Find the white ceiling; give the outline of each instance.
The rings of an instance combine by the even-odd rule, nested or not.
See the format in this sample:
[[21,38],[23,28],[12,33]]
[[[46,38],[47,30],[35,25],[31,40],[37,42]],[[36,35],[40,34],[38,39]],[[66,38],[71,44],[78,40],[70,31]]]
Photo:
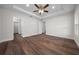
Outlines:
[[[49,4],[48,8],[47,6],[48,13],[44,13],[41,15],[37,12],[32,12],[37,9],[34,5],[35,4],[30,4],[29,8],[28,6],[27,8],[26,4],[13,4],[13,6],[12,4],[13,8],[26,13],[35,17],[37,17],[41,19],[42,18],[44,18],[55,15],[63,12],[64,13],[74,10],[75,5],[73,4]],[[8,7],[12,7],[9,5],[4,5],[4,6]],[[52,6],[54,6],[54,9],[52,9]]]
[[38,10],[37,9],[33,4],[29,4],[31,5],[28,7],[24,4],[18,4],[20,5],[15,5],[17,6],[24,9],[25,10],[26,10],[39,16],[45,16],[52,13],[62,10],[63,10],[63,9],[62,5],[54,5],[55,7],[55,9],[52,9],[53,4],[50,4],[49,7],[45,8],[50,12],[46,13],[45,13],[41,15],[37,12],[33,12],[34,10]]

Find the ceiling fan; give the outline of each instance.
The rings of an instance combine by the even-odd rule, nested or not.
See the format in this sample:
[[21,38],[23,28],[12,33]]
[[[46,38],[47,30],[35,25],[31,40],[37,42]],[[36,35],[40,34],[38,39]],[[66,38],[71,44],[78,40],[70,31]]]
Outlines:
[[37,8],[37,10],[32,11],[34,12],[38,12],[40,15],[44,13],[44,12],[48,13],[48,10],[45,9],[50,5],[48,4],[44,5],[42,4],[36,5],[38,4],[34,4]]

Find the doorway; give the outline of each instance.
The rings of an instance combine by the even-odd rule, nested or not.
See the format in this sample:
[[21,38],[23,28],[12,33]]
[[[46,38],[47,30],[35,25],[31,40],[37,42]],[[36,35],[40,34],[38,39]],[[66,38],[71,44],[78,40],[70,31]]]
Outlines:
[[13,17],[14,29],[14,34],[20,34],[21,36],[21,19],[16,17]]
[[44,20],[43,22],[42,33],[45,34],[46,34],[46,25]]

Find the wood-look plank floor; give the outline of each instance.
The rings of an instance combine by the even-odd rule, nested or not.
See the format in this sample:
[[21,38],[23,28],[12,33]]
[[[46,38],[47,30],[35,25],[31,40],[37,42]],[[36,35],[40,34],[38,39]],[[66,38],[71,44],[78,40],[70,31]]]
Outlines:
[[52,36],[46,35],[44,34],[32,36],[30,37],[22,38],[20,35],[16,34],[15,37],[16,38],[12,41],[4,42],[0,44],[0,54],[11,55],[79,55],[79,49],[74,41],[74,40],[63,38]]

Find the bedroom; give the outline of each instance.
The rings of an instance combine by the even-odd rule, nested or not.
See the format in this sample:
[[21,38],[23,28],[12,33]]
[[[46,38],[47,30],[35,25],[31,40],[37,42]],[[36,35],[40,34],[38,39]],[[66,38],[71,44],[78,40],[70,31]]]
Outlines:
[[78,21],[79,15],[78,17],[79,13],[79,5],[77,4],[0,4],[0,54],[5,55],[3,54],[8,55],[23,55],[21,54],[26,55],[62,55],[60,54],[64,55],[75,54],[79,54],[79,47],[78,49],[79,43],[79,19]]

